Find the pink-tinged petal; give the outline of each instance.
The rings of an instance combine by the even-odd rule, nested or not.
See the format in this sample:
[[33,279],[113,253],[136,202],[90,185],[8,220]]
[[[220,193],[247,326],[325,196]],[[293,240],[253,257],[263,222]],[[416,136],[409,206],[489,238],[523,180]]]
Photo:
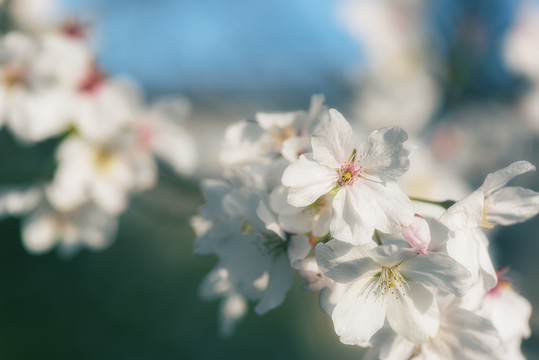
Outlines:
[[484,200],[484,196],[482,192],[478,190],[476,190],[466,197],[458,201],[443,213],[439,220],[451,230],[455,231],[459,230],[463,230],[467,228],[476,228],[480,225],[483,214]]
[[292,164],[283,172],[282,183],[289,188],[288,202],[292,205],[298,207],[302,207],[307,206],[313,203],[321,196],[329,193],[337,182],[337,175],[336,171],[320,165],[312,160],[311,156],[301,155],[299,160]]
[[330,121],[326,124],[313,136],[311,141],[313,150],[313,159],[322,165],[330,168],[337,169],[347,162],[353,152],[354,144],[353,131],[349,124],[344,118],[341,113],[334,109],[329,109]]
[[439,310],[432,293],[415,281],[411,281],[407,283],[412,291],[403,296],[394,297],[388,293],[387,317],[389,324],[394,331],[408,340],[414,343],[421,343],[427,341],[430,337],[434,337],[438,331],[439,327]]
[[403,226],[401,233],[404,237],[410,246],[417,248],[421,254],[426,254],[430,244],[431,239],[431,235],[429,226],[425,219],[419,215],[416,214],[413,219],[413,220],[409,225]]
[[269,272],[270,276],[268,285],[262,296],[262,297],[255,307],[255,312],[260,315],[261,315],[274,308],[280,305],[284,300],[286,293],[291,287],[295,274],[295,269],[291,267],[288,257],[286,253],[281,253],[272,263]]
[[458,296],[464,296],[469,288],[469,283],[470,273],[465,267],[447,255],[439,253],[430,253],[425,256],[418,255],[405,261],[400,267],[400,271],[413,281],[418,282],[430,287],[436,288],[448,293],[454,294]]
[[506,185],[509,181],[518,176],[525,173],[535,170],[535,166],[530,163],[526,161],[517,161],[506,167],[502,169],[495,171],[494,173],[488,174],[484,182],[480,188],[479,188],[484,194],[486,196],[501,188]]
[[336,332],[343,344],[366,346],[372,337],[383,325],[385,320],[387,308],[387,304],[377,291],[377,282],[367,277],[359,280],[349,285],[345,292],[341,295],[332,313],[332,318]]
[[510,225],[525,221],[535,216],[539,213],[539,193],[532,190],[519,187],[505,187],[486,198],[485,203],[485,214],[487,222],[503,225]]
[[364,142],[358,148],[358,152],[361,156],[360,164],[363,166],[364,172],[363,176],[374,181],[395,181],[408,170],[410,165],[409,156],[409,151],[403,144],[408,138],[407,133],[402,129],[398,127],[387,127],[372,132]]
[[516,292],[508,283],[503,285],[488,293],[480,311],[482,315],[490,319],[498,331],[502,339],[506,341],[516,339],[520,340],[522,337],[529,338],[531,334],[531,330],[529,324],[530,317],[532,313],[532,306],[529,301]]

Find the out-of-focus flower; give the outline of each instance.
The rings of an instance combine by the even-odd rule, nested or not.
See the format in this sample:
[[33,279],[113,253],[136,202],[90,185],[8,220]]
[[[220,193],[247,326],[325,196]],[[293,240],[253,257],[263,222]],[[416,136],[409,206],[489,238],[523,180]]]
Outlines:
[[502,341],[502,345],[499,351],[502,359],[517,360],[525,360],[520,348],[523,338],[528,338],[531,334],[529,321],[532,311],[532,307],[528,300],[527,300],[515,291],[508,279],[503,276],[503,272],[498,272],[498,284],[486,294],[485,298],[479,311],[481,315],[491,320],[497,330]]
[[46,203],[42,203],[24,219],[22,226],[22,237],[24,246],[30,253],[39,254],[48,251],[58,244],[60,253],[66,256],[72,255],[82,247],[86,247],[96,250],[104,249],[111,244],[116,234],[117,226],[117,219],[93,204],[89,203],[85,204],[80,207],[67,212],[59,212]]
[[198,239],[195,248],[196,252],[201,255],[216,254],[219,258],[218,268],[226,269],[230,281],[234,283],[239,294],[251,300],[258,300],[255,310],[258,314],[262,314],[280,305],[292,283],[293,277],[295,272],[291,265],[291,261],[287,249],[288,240],[281,229],[263,221],[269,219],[262,213],[268,209],[261,202],[265,196],[257,190],[245,187],[232,187],[227,183],[219,181],[205,181],[204,186],[204,192],[209,202],[216,205],[202,211],[204,217],[214,223],[203,236]]
[[539,47],[537,39],[539,38],[539,7],[536,2],[525,0],[520,2],[520,6],[519,10],[515,16],[515,22],[506,36],[505,43],[504,53],[507,64],[515,71],[529,77],[535,82],[539,81],[539,67],[536,62],[539,57]]
[[104,143],[94,143],[80,137],[72,137],[64,141],[57,150],[58,168],[51,184],[46,191],[51,202],[55,207],[64,211],[69,211],[80,206],[91,199],[108,213],[117,215],[124,210],[127,205],[129,194],[135,190],[143,190],[152,187],[156,180],[156,167],[151,154],[136,147],[136,143],[131,136],[119,136]]
[[56,0],[10,0],[9,5],[10,13],[17,25],[27,31],[36,32],[36,33],[52,29],[59,23],[61,14],[60,13],[60,1]]
[[200,297],[206,300],[213,300],[222,298],[219,310],[220,311],[219,320],[219,330],[222,337],[227,337],[232,335],[237,324],[246,314],[248,309],[247,300],[237,290],[233,282],[229,280],[228,272],[226,268],[216,268],[209,273],[204,279],[199,290]]
[[195,141],[193,137],[182,125],[188,115],[190,106],[188,101],[183,98],[170,98],[165,100],[160,100],[151,106],[146,112],[142,111],[134,125],[138,143],[140,148],[149,150],[159,158],[169,164],[174,171],[183,176],[190,175],[194,172],[197,166],[197,154],[195,148]]
[[399,125],[412,134],[418,133],[426,127],[438,105],[440,95],[439,87],[432,73],[436,56],[426,37],[425,10],[424,1],[372,0],[343,2],[340,13],[343,23],[353,36],[357,38],[365,56],[365,63],[360,71],[358,82],[356,99],[354,103],[354,118],[358,120],[357,125],[370,131],[385,126]]
[[271,208],[277,215],[279,223],[285,231],[293,233],[310,233],[316,237],[325,236],[328,232],[332,211],[331,204],[333,195],[326,195],[322,196],[313,203],[305,208],[300,208],[290,205],[287,201],[288,193],[288,189],[282,185],[273,190],[269,197],[269,203]]
[[57,246],[60,253],[65,256],[71,256],[84,246],[96,250],[101,250],[111,244],[115,236],[117,227],[117,219],[99,208],[94,203],[88,203],[68,211],[58,211],[47,201],[43,185],[36,185],[27,187],[5,187],[0,193],[0,217],[7,216],[24,216],[21,226],[21,232],[23,244],[27,251],[33,254],[40,254],[48,251]]

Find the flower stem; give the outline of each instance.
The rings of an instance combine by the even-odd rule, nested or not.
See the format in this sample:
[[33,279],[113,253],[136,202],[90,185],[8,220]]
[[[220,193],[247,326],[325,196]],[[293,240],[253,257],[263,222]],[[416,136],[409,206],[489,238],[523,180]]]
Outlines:
[[436,205],[442,207],[447,210],[450,207],[454,204],[455,204],[456,201],[453,200],[437,201],[425,199],[413,197],[411,197],[409,198],[413,201],[426,203]]

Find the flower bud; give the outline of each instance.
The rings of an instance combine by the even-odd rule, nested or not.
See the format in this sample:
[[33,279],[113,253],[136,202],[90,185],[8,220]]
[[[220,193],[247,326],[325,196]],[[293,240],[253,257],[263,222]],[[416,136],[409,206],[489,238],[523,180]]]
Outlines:
[[430,229],[428,224],[422,216],[415,214],[413,219],[411,223],[407,226],[403,226],[401,232],[404,237],[410,246],[417,248],[421,254],[426,254],[428,248],[431,240]]

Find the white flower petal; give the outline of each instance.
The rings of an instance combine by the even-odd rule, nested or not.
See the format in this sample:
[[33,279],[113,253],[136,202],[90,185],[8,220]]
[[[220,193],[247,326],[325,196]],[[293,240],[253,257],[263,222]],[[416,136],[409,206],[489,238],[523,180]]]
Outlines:
[[408,296],[399,296],[397,299],[388,294],[389,298],[387,309],[387,316],[388,322],[394,331],[408,340],[416,344],[427,341],[431,337],[435,336],[438,331],[439,325],[439,311],[437,305],[431,292],[415,281],[409,281],[408,285],[412,291],[407,293]]
[[216,267],[209,273],[205,276],[199,288],[199,295],[202,299],[207,300],[212,300],[216,299],[230,291],[232,288],[232,284],[228,278],[228,272],[225,268]]
[[337,239],[343,241],[353,244],[368,244],[373,242],[372,237],[374,230],[372,212],[358,213],[357,205],[360,200],[356,198],[354,194],[347,186],[336,194],[332,203],[332,217],[330,223],[330,231],[332,236]]
[[274,113],[256,113],[256,120],[262,129],[269,130],[273,128],[284,128],[292,125],[295,119],[298,115],[298,113],[302,113],[302,111],[296,112]]
[[270,230],[276,234],[282,239],[284,240],[286,236],[283,229],[279,224],[275,215],[261,199],[258,205],[257,210],[256,208],[256,213],[260,220],[264,222],[266,229]]
[[22,236],[23,244],[27,251],[34,254],[42,253],[47,251],[58,241],[59,235],[55,218],[50,215],[44,214],[40,212],[36,212],[24,220],[22,224]]
[[164,121],[155,121],[154,125],[156,129],[152,143],[152,147],[155,154],[169,164],[175,172],[181,175],[192,175],[196,168],[198,155],[196,151],[196,146],[195,141],[189,132],[188,133],[185,129],[170,122],[166,122]]
[[535,166],[530,163],[526,161],[517,161],[506,167],[502,169],[498,170],[493,173],[487,175],[484,182],[480,188],[479,188],[486,196],[501,188],[506,185],[509,181],[518,176],[525,173],[535,170]]
[[450,257],[446,255],[438,253],[430,253],[426,255],[418,255],[405,261],[401,267],[401,272],[414,281],[421,283],[427,286],[431,286],[462,297],[470,287],[468,281],[470,274],[463,265],[460,264]]
[[373,131],[368,137],[358,148],[358,154],[362,154],[361,163],[364,169],[363,177],[376,181],[395,181],[408,170],[410,165],[409,157],[409,152],[403,145],[408,137],[405,131],[398,127],[389,127]]
[[380,265],[376,264],[371,258],[366,256],[368,250],[360,246],[352,246],[346,243],[336,240],[332,240],[325,244],[319,243],[315,249],[315,253],[318,265],[325,276],[330,278],[335,281],[342,283],[347,283],[367,274],[379,271]]
[[340,297],[332,313],[332,318],[336,332],[343,344],[366,346],[373,336],[383,326],[386,315],[387,306],[381,297],[377,296],[375,287],[377,283],[372,281],[370,277],[364,277],[350,284],[346,290]]
[[482,192],[478,190],[476,190],[466,197],[460,200],[446,210],[442,215],[439,220],[450,229],[454,231],[477,227],[480,225],[483,214],[484,200],[484,196]]
[[403,225],[408,225],[412,222],[414,215],[414,209],[411,200],[406,196],[395,182],[380,183],[369,181],[358,181],[353,184],[351,191],[355,197],[354,206],[357,210],[358,215],[367,223],[385,233],[396,233],[401,231]]
[[353,131],[349,124],[344,118],[341,113],[334,109],[329,109],[330,121],[321,128],[311,139],[314,160],[324,166],[329,168],[338,169],[342,165],[348,161],[353,151],[354,147]]
[[261,299],[257,304],[255,308],[255,312],[260,315],[265,313],[270,310],[275,308],[281,304],[284,300],[286,293],[291,288],[295,273],[295,269],[290,266],[290,262],[286,253],[282,253],[273,260],[270,269],[270,276],[268,285]]
[[289,242],[287,247],[287,251],[291,266],[295,268],[296,263],[304,258],[308,255],[311,250],[311,245],[308,237],[304,235],[292,235]]
[[297,160],[301,154],[308,152],[310,148],[310,138],[306,136],[295,136],[287,139],[282,143],[282,147],[281,152],[282,156],[291,163]]
[[224,337],[228,337],[232,335],[235,327],[238,322],[244,317],[247,312],[248,308],[246,299],[239,294],[234,293],[224,298],[220,304],[219,319],[219,327],[220,335]]
[[311,157],[306,155],[301,155],[299,160],[289,166],[283,173],[282,181],[283,185],[290,187],[288,198],[288,202],[292,205],[298,207],[308,206],[313,203],[321,196],[330,192],[337,181],[337,172],[321,165],[313,161]]
[[486,198],[485,202],[486,214],[486,219],[490,222],[502,225],[510,225],[525,221],[535,216],[539,213],[539,193],[531,190],[520,187],[504,187]]
[[450,315],[446,316],[447,326],[453,328],[453,333],[456,337],[457,342],[455,350],[457,358],[468,359],[495,359],[495,352],[500,344],[497,331],[490,321],[469,311],[461,309],[453,309]]

